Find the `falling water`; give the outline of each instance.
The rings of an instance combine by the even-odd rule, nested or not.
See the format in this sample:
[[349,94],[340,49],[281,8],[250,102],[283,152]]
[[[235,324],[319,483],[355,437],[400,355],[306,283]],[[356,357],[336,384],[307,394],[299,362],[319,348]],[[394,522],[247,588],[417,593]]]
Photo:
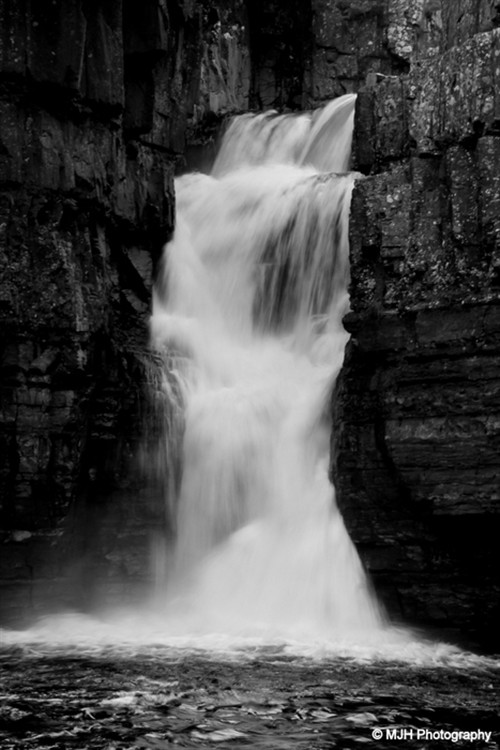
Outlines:
[[337,174],[348,167],[355,95],[336,100],[314,116],[247,115],[236,119],[228,130],[211,177],[192,173],[177,180],[177,224],[174,238],[165,250],[164,276],[158,286],[152,321],[154,346],[178,351],[176,374],[181,384],[185,409],[183,471],[176,523],[177,541],[174,565],[166,596],[167,613],[175,612],[187,628],[203,632],[258,634],[270,637],[327,637],[380,627],[382,618],[371,596],[361,564],[344,527],[328,477],[330,421],[328,415],[329,397],[342,361],[347,336],[340,321],[348,306],[348,215],[355,174]]
[[[113,609],[90,618],[76,612],[44,618],[28,631],[0,631],[0,642],[66,650],[73,647],[95,653],[135,654],[137,648],[163,654],[162,648],[205,649],[216,657],[251,655],[255,646],[284,648],[290,655],[343,655],[362,660],[386,660],[470,668],[484,663],[484,659],[445,644],[426,643],[409,631],[387,626],[372,596],[360,561],[344,527],[328,477],[330,423],[329,404],[347,338],[341,322],[348,305],[348,222],[350,198],[356,175],[348,174],[354,95],[339,98],[316,113],[296,116],[246,115],[235,120],[227,132],[212,175],[186,175],[177,181],[177,223],[175,236],[166,249],[162,277],[158,280],[152,325],[154,358],[161,366],[153,371],[151,385],[157,410],[152,426],[153,437],[163,418],[164,430],[149,458],[157,477],[164,472],[168,526],[177,541],[172,560],[171,541],[155,536],[157,582],[155,603],[139,612]],[[181,481],[176,472],[182,436]]]

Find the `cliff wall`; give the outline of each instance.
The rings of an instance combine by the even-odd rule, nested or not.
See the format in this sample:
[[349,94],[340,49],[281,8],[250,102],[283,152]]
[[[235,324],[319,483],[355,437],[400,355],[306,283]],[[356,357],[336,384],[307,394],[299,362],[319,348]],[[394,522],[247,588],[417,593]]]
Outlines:
[[120,0],[39,3],[2,0],[0,7],[0,379],[0,599],[8,616],[52,607],[54,598],[66,605],[91,596],[89,580],[114,581],[123,576],[132,584],[149,576],[146,522],[163,516],[162,503],[141,474],[137,460],[149,356],[147,349],[152,276],[161,248],[171,234],[174,218],[173,172],[184,145],[184,131],[193,94],[191,70],[199,68],[201,20],[191,3]]
[[498,2],[425,2],[413,27],[414,43],[397,46],[408,72],[388,77],[369,76],[358,97],[355,131],[355,167],[367,175],[355,188],[351,216],[352,310],[344,323],[352,335],[333,406],[336,429],[332,438],[333,473],[346,523],[392,615],[408,621],[458,626],[486,637],[498,631],[499,553],[500,339],[499,253],[500,243],[500,16]]

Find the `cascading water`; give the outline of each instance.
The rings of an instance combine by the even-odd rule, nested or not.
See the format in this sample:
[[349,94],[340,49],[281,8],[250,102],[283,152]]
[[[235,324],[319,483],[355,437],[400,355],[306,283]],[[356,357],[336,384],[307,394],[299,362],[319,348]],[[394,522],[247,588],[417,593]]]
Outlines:
[[183,471],[177,515],[177,549],[166,598],[167,613],[180,616],[181,627],[196,631],[280,637],[331,637],[382,626],[382,618],[368,588],[364,572],[337,509],[328,476],[329,438],[328,402],[334,380],[342,362],[346,336],[341,321],[347,307],[349,206],[355,175],[341,173],[348,167],[355,95],[338,98],[317,115],[237,117],[227,133],[212,175],[186,175],[177,181],[177,228],[165,252],[164,275],[156,294],[152,324],[153,344],[181,352],[177,369],[185,404]]
[[[330,420],[329,402],[347,338],[341,322],[348,305],[348,222],[350,198],[356,175],[347,174],[355,96],[348,94],[316,113],[296,116],[259,115],[238,117],[228,130],[211,176],[187,175],[177,181],[177,224],[174,239],[166,248],[163,271],[155,292],[152,337],[156,353],[151,384],[156,407],[148,456],[157,479],[164,472],[169,533],[176,534],[176,550],[156,533],[152,539],[157,577],[155,601],[138,611],[112,609],[92,618],[77,613],[47,617],[27,631],[0,631],[0,640],[7,645],[35,643],[66,651],[68,647],[107,653],[110,647],[129,656],[139,649],[206,650],[217,656],[253,654],[255,646],[282,647],[291,655],[346,656],[363,660],[400,660],[418,664],[467,666],[485,663],[485,659],[444,644],[425,643],[408,631],[388,626],[370,592],[363,569],[342,522],[328,478]],[[179,437],[183,436],[180,490],[178,476]],[[165,426],[160,440],[155,443],[162,418]]]

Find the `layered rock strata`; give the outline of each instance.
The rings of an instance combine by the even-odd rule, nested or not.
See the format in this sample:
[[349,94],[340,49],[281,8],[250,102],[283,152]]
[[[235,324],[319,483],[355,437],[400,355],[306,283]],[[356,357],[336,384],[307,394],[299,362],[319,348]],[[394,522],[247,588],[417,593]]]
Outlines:
[[142,431],[143,388],[150,368],[147,327],[154,265],[174,225],[173,171],[182,149],[191,93],[190,70],[199,68],[200,16],[188,3],[114,0],[94,4],[79,0],[42,4],[4,0],[0,4],[0,234],[0,320],[1,411],[0,416],[0,494],[2,535],[0,539],[0,598],[8,615],[51,607],[53,597],[67,604],[94,596],[87,585],[91,578],[113,587],[123,576],[132,584],[149,576],[146,526],[163,514],[162,504],[139,472],[137,454]]
[[499,282],[500,210],[500,38],[498,2],[458,2],[426,3],[421,21],[434,29],[426,45],[411,44],[405,54],[410,72],[392,77],[373,76],[359,94],[355,131],[355,166],[367,175],[354,190],[351,221],[352,310],[344,323],[352,335],[334,403],[333,472],[344,517],[376,585],[394,615],[407,621],[456,626],[488,636],[498,630],[499,557],[500,395],[500,287]]

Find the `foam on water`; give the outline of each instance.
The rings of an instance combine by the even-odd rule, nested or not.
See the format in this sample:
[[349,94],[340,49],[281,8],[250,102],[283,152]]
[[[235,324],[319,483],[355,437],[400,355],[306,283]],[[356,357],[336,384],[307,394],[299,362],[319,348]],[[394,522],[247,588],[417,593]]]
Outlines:
[[132,658],[175,660],[191,656],[214,661],[243,661],[262,658],[271,661],[284,658],[298,665],[304,660],[338,661],[347,660],[359,664],[375,662],[382,664],[406,664],[412,668],[449,668],[468,671],[475,670],[500,669],[500,662],[496,658],[478,655],[450,644],[425,639],[406,629],[392,627],[361,640],[354,640],[346,636],[335,640],[305,639],[270,639],[268,635],[230,636],[225,633],[185,633],[182,621],[177,622],[178,633],[172,623],[166,629],[164,615],[142,612],[138,614],[123,609],[98,618],[76,613],[68,613],[42,618],[34,627],[24,631],[0,630],[0,649],[20,648],[28,656],[48,656],[72,654],[97,658]]

